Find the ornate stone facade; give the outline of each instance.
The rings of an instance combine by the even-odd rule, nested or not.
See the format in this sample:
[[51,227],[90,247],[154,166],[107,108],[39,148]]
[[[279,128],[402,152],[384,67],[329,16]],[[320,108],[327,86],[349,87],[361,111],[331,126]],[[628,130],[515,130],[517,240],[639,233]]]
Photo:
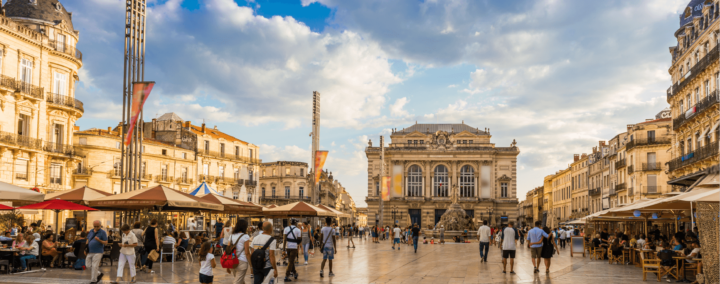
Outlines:
[[281,161],[271,162],[261,164],[260,169],[260,201],[262,205],[271,205],[269,204],[283,205],[299,201],[311,203],[311,198],[314,191],[312,184],[308,182],[308,164],[303,162]]
[[[400,226],[407,226],[411,223],[418,223],[424,228],[434,226],[451,203],[450,188],[454,186],[458,188],[458,203],[473,218],[476,224],[488,219],[492,225],[517,220],[516,173],[517,156],[520,152],[514,141],[507,147],[496,147],[490,140],[491,136],[488,129],[481,130],[464,124],[416,124],[406,129],[392,131],[390,144],[385,149],[385,176],[401,177],[398,185],[402,193],[384,202],[383,224],[391,224],[396,220]],[[374,147],[370,141],[366,151],[368,162],[368,224],[373,225],[379,218],[379,206],[381,174],[380,147]]]

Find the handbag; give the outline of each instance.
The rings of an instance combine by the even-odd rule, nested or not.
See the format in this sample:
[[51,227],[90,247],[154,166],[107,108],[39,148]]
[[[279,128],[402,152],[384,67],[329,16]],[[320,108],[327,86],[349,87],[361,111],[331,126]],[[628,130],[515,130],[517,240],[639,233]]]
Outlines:
[[223,254],[221,258],[221,266],[224,268],[235,269],[239,265],[239,261],[238,257],[239,253],[237,251],[237,244],[239,241],[246,234],[241,234],[235,242],[234,244],[229,244]]
[[148,259],[149,259],[154,262],[159,258],[159,253],[155,250],[151,250],[149,254],[148,255]]

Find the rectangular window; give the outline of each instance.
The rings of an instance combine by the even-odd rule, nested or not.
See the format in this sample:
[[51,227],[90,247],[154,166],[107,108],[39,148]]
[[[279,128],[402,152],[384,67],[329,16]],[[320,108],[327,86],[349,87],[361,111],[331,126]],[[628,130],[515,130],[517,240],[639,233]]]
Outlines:
[[223,176],[224,178],[224,166],[219,166],[219,174],[218,176],[222,178]]
[[419,142],[421,142],[418,144],[422,144],[420,145],[424,144],[424,140],[420,140]]
[[182,153],[182,157],[183,159],[187,159],[187,153]]
[[290,168],[286,168],[285,171],[286,176],[289,176],[290,174]]
[[253,194],[249,193],[247,195],[247,202],[252,202],[252,195]]
[[54,164],[54,163],[50,165],[50,183],[52,184],[61,185],[62,183],[62,165],[60,164]]
[[237,180],[241,179],[240,178],[239,168],[236,168],[234,171],[234,178]]
[[207,141],[204,141],[204,149],[206,153],[210,151],[210,147],[209,143],[210,145],[209,141],[205,140]]
[[304,169],[300,169],[300,176],[303,177],[304,175]]
[[655,130],[649,130],[651,131],[647,131],[648,142],[654,142],[656,137],[655,132]]
[[290,197],[290,188],[289,186],[285,186],[285,198],[289,199]]
[[116,142],[116,149],[121,149],[121,142]]
[[161,168],[161,177],[163,181],[167,181],[168,177],[168,174],[167,165],[162,165]]
[[167,150],[166,149],[162,149],[162,155],[166,155],[165,156],[167,155]]
[[[60,73],[58,72],[54,72],[53,93],[58,94],[56,95],[67,96],[68,94],[68,79],[67,74]],[[61,98],[53,98],[57,101],[59,99],[63,99]]]
[[508,190],[507,185],[509,184],[505,183],[501,183],[501,197],[506,198],[504,197],[508,197]]
[[146,162],[143,162],[141,166],[141,174],[144,178],[146,174]]
[[709,80],[706,80],[704,84],[705,88],[705,97],[707,97],[710,93],[710,87]]
[[188,181],[188,172],[187,168],[182,168],[182,172],[181,173],[182,181],[183,183],[187,183]]
[[141,151],[141,153],[145,153],[145,146],[142,146]]
[[473,140],[469,140],[469,144],[473,144]]
[[33,62],[29,60],[25,59],[21,59],[21,80],[23,83],[30,84],[32,83],[33,67]]
[[209,173],[209,165],[207,164],[203,164],[203,175],[208,175]]
[[304,187],[299,187],[299,195],[300,199],[303,199],[304,195]]
[[61,34],[56,34],[57,39],[56,41],[56,45],[55,49],[60,52],[65,52],[66,48],[66,36]]
[[220,153],[221,157],[224,157],[225,151],[225,145],[226,144],[222,143],[220,145]]
[[273,198],[276,197],[276,188],[274,187],[272,187],[272,191],[271,194],[273,195],[271,195]]
[[29,129],[30,125],[30,120],[28,116],[23,114],[19,114],[18,119],[18,135],[23,136],[29,137],[30,133]]
[[657,185],[657,176],[655,175],[647,175],[647,193],[657,193],[659,192],[659,188]]
[[235,146],[235,156],[238,157],[240,156],[240,148],[239,146]]
[[253,153],[253,149],[249,149],[249,156],[250,158],[254,158]]

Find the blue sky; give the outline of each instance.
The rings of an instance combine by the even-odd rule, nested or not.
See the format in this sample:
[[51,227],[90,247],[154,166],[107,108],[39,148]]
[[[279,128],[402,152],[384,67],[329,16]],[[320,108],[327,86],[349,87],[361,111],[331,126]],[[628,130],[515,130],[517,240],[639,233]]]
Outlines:
[[[171,111],[198,124],[203,121],[232,135],[260,146],[263,161],[288,160],[309,161],[312,91],[322,92],[322,114],[321,147],[330,151],[327,167],[352,195],[359,206],[363,206],[367,190],[367,162],[363,151],[369,138],[376,142],[381,134],[388,135],[391,128],[404,128],[416,123],[461,123],[492,130],[494,144],[506,147],[515,138],[522,152],[518,160],[518,199],[523,200],[526,191],[542,184],[542,177],[568,165],[574,153],[586,153],[601,140],[607,140],[623,130],[627,124],[641,122],[667,107],[665,91],[670,84],[668,47],[677,44],[672,34],[678,27],[678,14],[689,1],[659,0],[637,1],[573,1],[569,0],[513,1],[310,0],[252,1],[212,0],[157,0],[149,5],[146,78],[158,82],[146,106],[146,119]],[[65,7],[73,13],[74,28],[81,32],[78,47],[85,55],[76,96],[86,103],[86,115],[76,123],[83,129],[118,125],[121,110],[123,0],[64,1]]]

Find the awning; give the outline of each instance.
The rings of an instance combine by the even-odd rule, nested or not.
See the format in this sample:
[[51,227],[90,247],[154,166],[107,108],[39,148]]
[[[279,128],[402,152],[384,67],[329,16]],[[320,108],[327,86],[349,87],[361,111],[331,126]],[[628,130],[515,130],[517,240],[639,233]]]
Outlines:
[[42,202],[44,199],[44,194],[25,188],[4,182],[0,182],[0,201],[4,201],[11,202],[13,206],[18,206],[37,203],[38,202]]
[[707,175],[707,171],[706,170],[702,170],[687,175],[676,178],[667,182],[668,184],[672,185],[691,186],[701,179],[706,175]]
[[710,132],[715,131],[720,124],[720,121],[716,121],[710,130],[709,130]]
[[329,216],[333,217],[337,215],[336,214],[313,205],[308,204],[302,201],[276,207],[271,209],[264,209],[262,212],[269,216]]
[[216,194],[222,196],[224,195],[211,188],[206,182],[202,182],[196,189],[189,193],[190,195],[197,196],[209,194]]
[[162,210],[175,211],[191,211],[206,210],[223,211],[224,208],[222,204],[208,202],[199,198],[161,185],[153,187],[137,190],[101,198],[89,201],[89,206],[96,208],[107,209],[143,209],[162,208]]
[[64,191],[48,194],[45,196],[45,200],[52,200],[59,199],[80,204],[87,204],[91,200],[93,200],[112,195],[112,193],[102,191],[85,186],[72,190]]

